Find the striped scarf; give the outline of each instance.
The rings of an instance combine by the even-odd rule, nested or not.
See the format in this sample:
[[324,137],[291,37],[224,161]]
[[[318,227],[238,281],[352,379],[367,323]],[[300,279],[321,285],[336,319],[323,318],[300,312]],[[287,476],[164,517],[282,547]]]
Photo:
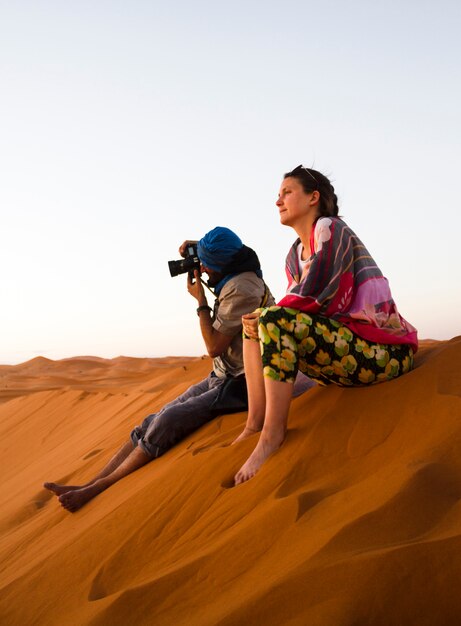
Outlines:
[[391,344],[410,344],[416,351],[418,344],[416,329],[400,316],[391,294],[388,282],[363,244],[357,236],[340,218],[330,217],[321,217],[316,222],[311,235],[311,255],[300,276],[297,248],[301,239],[296,240],[286,257],[286,272],[288,280],[288,287],[285,297],[278,303],[279,305],[329,317],[347,326],[360,337],[369,341]]

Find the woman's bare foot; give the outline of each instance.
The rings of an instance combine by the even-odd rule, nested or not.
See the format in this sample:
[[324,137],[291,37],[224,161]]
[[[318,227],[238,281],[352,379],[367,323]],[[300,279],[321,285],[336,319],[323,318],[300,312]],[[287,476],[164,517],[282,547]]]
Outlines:
[[260,431],[256,429],[245,427],[241,434],[230,444],[233,445],[240,441],[244,440]]
[[62,494],[58,497],[62,507],[70,512],[74,512],[80,509],[85,504],[96,496],[103,490],[97,484],[91,484],[91,485],[75,489]]
[[237,485],[247,481],[253,477],[268,457],[280,447],[283,442],[283,437],[280,439],[269,439],[262,435],[260,438],[256,447],[248,459],[234,477],[234,484]]
[[81,486],[69,486],[51,482],[45,482],[43,486],[47,489],[52,492],[56,495],[59,496],[70,491],[81,489]]

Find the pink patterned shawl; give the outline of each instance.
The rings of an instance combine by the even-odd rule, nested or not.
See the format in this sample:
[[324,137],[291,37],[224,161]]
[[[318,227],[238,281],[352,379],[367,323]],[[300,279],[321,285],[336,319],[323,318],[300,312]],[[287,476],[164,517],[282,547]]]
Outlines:
[[300,277],[297,249],[300,239],[294,243],[286,258],[286,269],[288,284],[286,295],[278,304],[282,306],[323,315],[344,324],[363,339],[377,343],[394,344],[410,344],[416,352],[418,345],[417,330],[400,316],[392,297],[388,282],[358,237],[339,217],[321,217],[316,222],[311,235],[311,256]]

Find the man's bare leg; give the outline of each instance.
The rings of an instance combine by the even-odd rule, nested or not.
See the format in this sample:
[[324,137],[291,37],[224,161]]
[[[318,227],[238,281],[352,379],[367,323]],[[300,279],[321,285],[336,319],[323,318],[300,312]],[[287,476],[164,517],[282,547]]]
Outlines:
[[263,427],[266,402],[262,363],[259,342],[248,339],[243,339],[243,353],[246,381],[248,393],[248,415],[245,427],[241,434],[232,442],[232,445],[260,431]]
[[133,443],[130,440],[123,445],[95,477],[83,485],[78,486],[74,485],[64,485],[59,483],[49,482],[45,482],[43,486],[50,491],[59,496],[70,491],[81,489],[89,486],[99,479],[107,476],[120,466],[121,464],[129,455],[134,449]]
[[71,512],[75,512],[90,500],[122,478],[137,470],[153,459],[142,450],[139,446],[132,450],[128,456],[114,471],[107,475],[97,479],[87,486],[84,486],[78,489],[71,490],[59,496],[59,501],[64,508]]
[[264,378],[266,397],[266,413],[263,428],[258,442],[255,449],[245,463],[237,473],[234,480],[235,485],[241,484],[254,476],[267,458],[271,454],[280,447],[283,442],[286,433],[288,413],[292,398],[293,386],[289,383],[278,381],[266,377]]

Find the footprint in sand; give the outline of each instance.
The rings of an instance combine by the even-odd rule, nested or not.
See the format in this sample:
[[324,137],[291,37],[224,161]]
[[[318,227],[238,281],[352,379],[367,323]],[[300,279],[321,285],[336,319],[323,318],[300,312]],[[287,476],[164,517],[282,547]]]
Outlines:
[[43,490],[39,492],[35,498],[31,501],[37,510],[41,509],[53,498],[54,494],[49,491],[45,489],[43,489]]
[[84,460],[88,459],[102,451],[104,450],[102,449],[96,449],[86,454],[83,458]]
[[297,521],[306,514],[318,504],[326,498],[327,498],[329,494],[322,490],[315,490],[313,491],[307,491],[299,493],[297,497],[298,503],[298,509],[296,519],[295,521]]
[[43,489],[25,505],[3,521],[2,524],[2,530],[9,530],[10,528],[14,528],[32,518],[40,510],[53,498],[53,494],[44,489]]
[[213,444],[202,446],[193,450],[192,451],[192,456],[205,452],[208,450],[213,449],[224,448],[230,446],[230,443],[223,443],[218,445],[214,444]]
[[232,477],[225,479],[221,482],[221,487],[223,487],[225,489],[230,489],[234,487],[235,485],[234,479],[234,475],[232,475]]
[[296,522],[318,504],[333,494],[336,490],[330,486],[328,489],[322,489],[300,490],[300,487],[303,485],[306,473],[306,469],[301,465],[293,470],[289,477],[284,481],[275,494],[275,499],[297,498],[298,507]]

